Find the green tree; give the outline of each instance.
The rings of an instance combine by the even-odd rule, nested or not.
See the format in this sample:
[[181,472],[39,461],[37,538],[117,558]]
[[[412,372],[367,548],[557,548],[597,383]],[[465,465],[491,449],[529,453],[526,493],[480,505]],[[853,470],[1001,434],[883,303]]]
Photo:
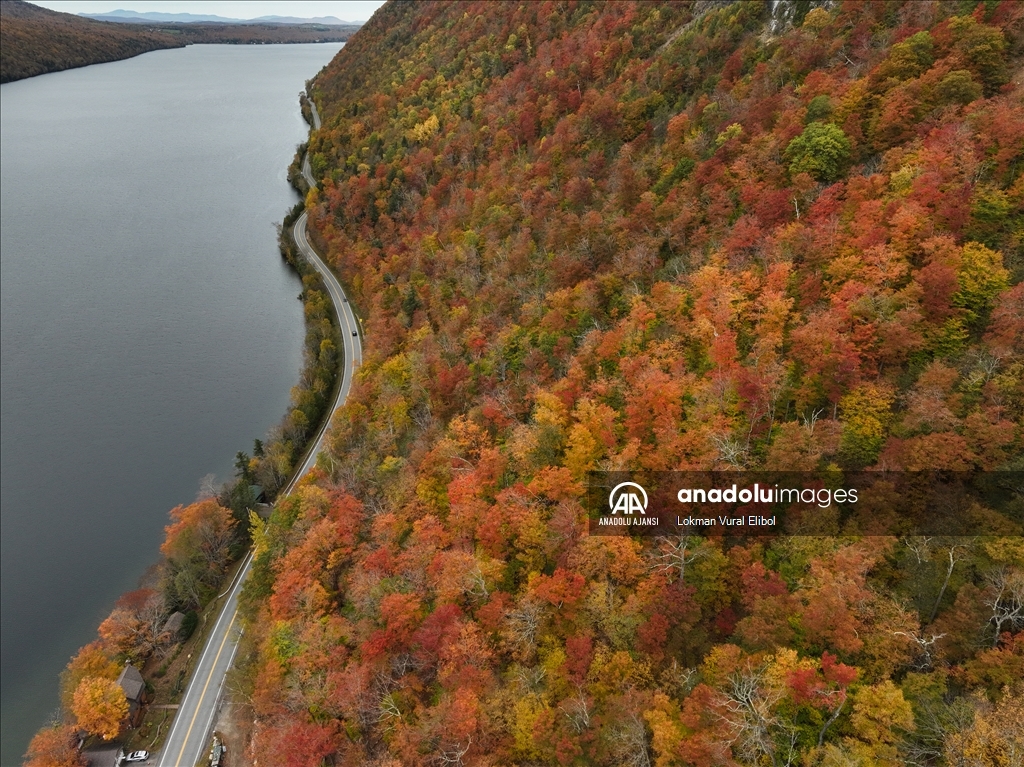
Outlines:
[[790,161],[790,171],[793,176],[805,171],[818,181],[831,182],[840,177],[845,171],[849,163],[851,148],[850,142],[843,130],[836,125],[814,121],[808,125],[800,136],[793,139],[787,147],[785,154]]
[[986,95],[993,95],[1009,78],[1006,62],[1006,41],[1002,30],[984,24],[980,24],[971,16],[962,16],[949,19],[949,29],[956,41],[956,48],[983,83]]
[[973,78],[970,70],[953,70],[943,78],[936,87],[935,94],[937,101],[941,104],[957,104],[966,105],[982,97],[982,88]]
[[807,109],[806,120],[807,123],[824,120],[831,116],[834,109],[831,99],[827,94],[820,94],[812,99],[808,105]]
[[909,37],[902,42],[893,45],[888,58],[880,67],[880,74],[885,77],[905,80],[919,76],[931,66],[934,60],[933,50],[934,42],[929,32],[921,31]]
[[957,276],[960,289],[953,299],[954,304],[964,309],[970,324],[987,315],[997,295],[1009,286],[1009,272],[1003,267],[1002,254],[998,251],[994,251],[977,242],[967,242],[963,247],[961,264]]

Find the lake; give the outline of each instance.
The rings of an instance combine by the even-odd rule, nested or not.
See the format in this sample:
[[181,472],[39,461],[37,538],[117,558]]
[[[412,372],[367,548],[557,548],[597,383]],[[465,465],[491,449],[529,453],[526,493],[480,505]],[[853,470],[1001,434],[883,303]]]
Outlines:
[[298,199],[286,181],[286,169],[307,130],[298,108],[298,94],[342,44],[259,46],[196,46],[148,53],[133,59],[46,75],[0,86],[0,255],[2,259],[0,359],[0,569],[2,765],[19,764],[32,734],[58,706],[58,675],[77,648],[95,638],[95,629],[121,593],[137,587],[140,577],[157,561],[168,510],[195,499],[203,476],[231,477],[236,451],[246,450],[284,415],[301,366],[304,329],[299,280],[278,255],[274,225]]

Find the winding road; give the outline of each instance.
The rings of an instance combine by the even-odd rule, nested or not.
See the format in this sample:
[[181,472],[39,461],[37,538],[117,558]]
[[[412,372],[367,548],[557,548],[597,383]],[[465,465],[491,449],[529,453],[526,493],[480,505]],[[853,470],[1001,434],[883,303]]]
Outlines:
[[[228,590],[222,610],[206,642],[161,753],[159,767],[195,767],[204,756],[210,744],[209,736],[220,702],[226,675],[233,662],[241,632],[237,617],[238,596],[251,568],[252,556],[250,552]],[[307,238],[307,214],[304,210],[293,226],[293,237],[302,254],[321,275],[335,308],[343,349],[342,379],[330,411],[332,415],[345,401],[351,388],[354,371],[361,363],[362,352],[358,321],[339,282],[326,264],[315,252]],[[289,495],[297,482],[314,466],[325,439],[331,418],[327,417],[309,447],[300,465],[281,495]],[[307,156],[303,159],[302,172],[311,187],[316,187]],[[320,129],[320,119],[316,106],[311,103],[314,130]]]
[[[302,165],[302,174],[311,188],[316,187],[316,181],[312,174],[308,150],[304,155]],[[319,130],[321,125],[319,114],[315,104],[310,100],[311,113],[313,120],[313,130]]]

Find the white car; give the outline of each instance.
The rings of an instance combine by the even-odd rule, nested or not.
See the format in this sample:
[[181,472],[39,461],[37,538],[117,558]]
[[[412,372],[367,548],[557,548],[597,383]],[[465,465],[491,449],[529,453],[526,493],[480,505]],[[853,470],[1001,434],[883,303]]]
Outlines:
[[142,762],[146,761],[149,757],[149,751],[140,750],[131,753],[124,757],[123,763]]

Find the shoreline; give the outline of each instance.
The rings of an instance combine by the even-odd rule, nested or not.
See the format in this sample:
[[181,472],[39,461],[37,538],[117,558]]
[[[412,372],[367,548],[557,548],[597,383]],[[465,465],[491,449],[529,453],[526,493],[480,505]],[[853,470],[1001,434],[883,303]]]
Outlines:
[[[256,559],[251,553],[234,577],[233,586],[221,596],[226,598],[213,630],[205,639],[201,658],[193,673],[164,743],[166,750],[159,763],[162,767],[197,761],[205,751],[223,703],[223,692],[227,675],[231,669],[244,632],[244,624],[231,643],[226,662],[221,662],[222,653],[227,647],[233,627],[239,619],[239,599]],[[361,347],[357,321],[347,297],[330,268],[307,242],[305,235],[306,213],[303,202],[302,212],[294,219],[289,238],[326,288],[342,342],[341,368],[331,391],[331,404],[323,416],[315,435],[307,444],[289,482],[277,493],[277,498],[288,496],[300,480],[313,468],[333,415],[343,404],[350,390],[355,366],[361,363]],[[186,722],[188,726],[183,735],[177,729]],[[218,646],[216,654],[210,660],[208,652]],[[292,209],[286,220],[299,210],[298,205]],[[319,118],[313,105],[313,114]]]
[[[208,634],[217,624],[224,607],[236,599],[252,561],[248,529],[241,536],[247,547],[239,553],[235,547],[226,563],[223,579],[211,598],[197,609],[202,624],[191,641],[183,640],[172,646],[175,650],[161,657],[156,653],[135,661],[138,666],[147,670],[146,678],[164,687],[173,681],[174,672],[163,678],[185,647],[191,649],[181,661],[188,667],[196,651],[202,652]],[[274,491],[277,497],[287,494],[308,471],[313,463],[337,404],[343,400],[342,389],[347,355],[338,356],[331,372],[331,383],[326,402],[311,428],[307,428],[301,444],[292,448],[292,469],[287,482]],[[319,259],[305,268],[288,257],[283,241],[279,241],[279,251],[303,283],[303,290],[299,298],[303,303],[305,335],[303,361],[298,374],[300,382],[315,375],[318,370],[318,357],[308,353],[313,328],[308,311],[310,301],[317,294],[327,294],[331,335],[337,338],[342,324],[337,306],[319,268],[328,269]],[[146,713],[161,719],[155,734],[147,731],[139,741],[131,745],[131,749],[146,748],[161,745],[161,731],[166,735],[175,720],[167,721],[167,705],[177,706],[177,691],[166,701],[159,696],[147,704]],[[220,503],[247,480],[237,472],[213,498]],[[295,389],[288,409],[271,431],[281,439],[282,427],[296,411]],[[198,668],[183,670],[177,681],[176,690],[189,683]],[[143,727],[125,731],[119,738],[128,741],[124,736],[143,735]],[[298,209],[305,204],[301,200],[285,217],[285,221]],[[292,226],[287,231],[288,243],[295,247],[292,240]],[[159,567],[165,560],[154,562],[151,569]],[[150,583],[156,590],[160,590],[159,583]],[[268,447],[274,443],[272,437],[267,439]],[[99,627],[94,627],[92,634],[95,638]],[[37,734],[50,726],[44,724]]]

